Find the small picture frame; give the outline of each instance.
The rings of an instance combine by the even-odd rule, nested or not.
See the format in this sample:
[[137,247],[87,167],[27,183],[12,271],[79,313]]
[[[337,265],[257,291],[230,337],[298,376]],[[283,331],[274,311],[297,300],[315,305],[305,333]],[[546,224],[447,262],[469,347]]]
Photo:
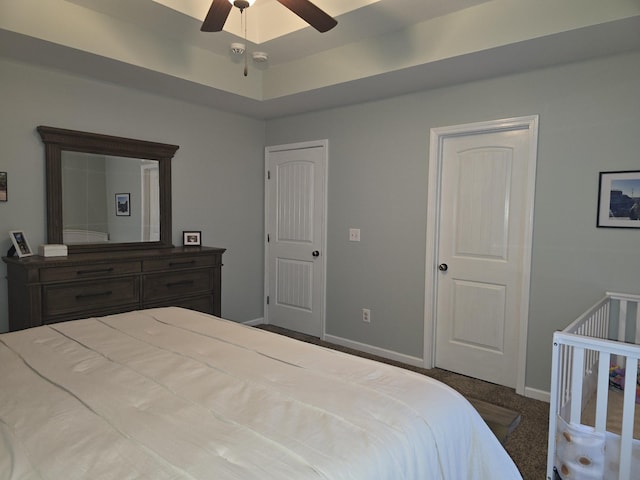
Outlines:
[[115,193],[115,208],[116,216],[130,216],[131,214],[130,193]]
[[183,246],[201,246],[201,231],[183,231]]
[[19,231],[10,231],[9,234],[15,250],[19,257],[25,257],[33,255],[33,253],[24,233],[25,232]]
[[4,202],[8,201],[7,178],[7,172],[0,172],[0,202]]
[[614,172],[601,172],[599,176],[599,191],[597,221],[597,227],[624,228],[640,228],[640,171],[616,171]]

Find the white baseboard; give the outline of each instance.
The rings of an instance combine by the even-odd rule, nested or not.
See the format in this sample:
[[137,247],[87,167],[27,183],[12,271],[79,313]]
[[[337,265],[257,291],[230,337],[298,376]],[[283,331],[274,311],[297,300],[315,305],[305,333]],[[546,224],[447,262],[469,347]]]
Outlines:
[[530,398],[548,403],[550,402],[550,392],[532,388],[530,387],[525,387],[525,391],[524,396]]
[[362,343],[331,335],[327,335],[325,334],[323,339],[328,342],[343,346],[348,348],[352,348],[360,351],[392,360],[419,367],[423,367],[423,360],[420,358],[407,355]]
[[264,318],[265,317],[260,317],[262,318],[258,318],[251,320],[243,322],[242,323],[249,326],[255,326],[260,325],[265,323]]
[[[388,359],[419,367],[423,367],[423,360],[420,358],[410,356],[389,350],[350,340],[340,337],[325,334],[322,340],[342,346]],[[251,326],[257,326],[265,323],[264,317],[242,322],[244,325]]]
[[[334,344],[353,349],[373,355],[414,366],[422,368],[424,367],[423,359],[418,357],[411,356],[397,352],[332,335],[325,334],[323,340]],[[529,387],[525,387],[524,397],[550,403],[550,392]],[[265,324],[264,317],[242,322],[246,325],[251,326]]]

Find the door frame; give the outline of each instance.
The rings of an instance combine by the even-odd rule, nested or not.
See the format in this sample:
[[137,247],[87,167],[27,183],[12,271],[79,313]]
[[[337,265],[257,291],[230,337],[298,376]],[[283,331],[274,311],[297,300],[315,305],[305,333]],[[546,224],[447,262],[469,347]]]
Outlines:
[[321,234],[320,258],[316,262],[321,262],[322,270],[320,308],[320,339],[324,340],[326,333],[326,304],[327,236],[328,187],[328,164],[329,158],[328,147],[328,139],[318,140],[270,146],[265,147],[264,160],[264,249],[264,277],[263,310],[264,323],[269,324],[269,307],[267,300],[269,293],[269,246],[268,238],[270,203],[268,182],[269,160],[269,154],[273,152],[292,150],[298,150],[319,147],[323,149],[324,171],[322,215],[320,224]]
[[527,130],[529,134],[529,160],[526,189],[524,193],[527,216],[525,223],[523,254],[521,269],[522,279],[522,289],[520,303],[520,323],[518,327],[518,348],[516,393],[524,395],[525,391],[528,323],[534,208],[539,115],[511,118],[435,128],[430,129],[430,148],[429,152],[427,220],[425,273],[425,292],[423,358],[424,368],[433,368],[435,364],[437,315],[438,261],[439,230],[441,203],[441,182],[444,141],[448,138],[473,134],[496,133],[518,130]]

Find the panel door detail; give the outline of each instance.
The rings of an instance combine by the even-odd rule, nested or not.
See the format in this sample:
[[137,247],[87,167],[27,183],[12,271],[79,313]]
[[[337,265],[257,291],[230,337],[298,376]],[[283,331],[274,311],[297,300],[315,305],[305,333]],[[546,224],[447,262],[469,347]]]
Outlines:
[[436,366],[466,375],[511,387],[516,387],[519,338],[522,308],[524,247],[526,240],[528,215],[527,186],[529,167],[529,132],[524,130],[450,136],[444,139],[442,150],[439,231],[437,262],[448,266],[436,274],[437,291],[436,302]]
[[316,336],[321,336],[324,310],[324,232],[325,146],[316,146],[301,148],[279,148],[267,149],[267,215],[266,226],[268,238],[266,250],[266,288],[268,300],[266,315],[269,323]]

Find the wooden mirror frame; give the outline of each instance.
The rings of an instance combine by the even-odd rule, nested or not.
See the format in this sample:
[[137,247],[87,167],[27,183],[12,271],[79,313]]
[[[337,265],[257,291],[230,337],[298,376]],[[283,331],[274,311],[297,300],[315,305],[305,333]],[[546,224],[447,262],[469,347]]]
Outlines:
[[171,161],[179,146],[85,132],[42,126],[38,126],[37,130],[45,146],[47,215],[47,241],[51,244],[63,244],[62,168],[61,151],[70,151],[154,160],[159,162],[159,182],[160,234],[159,241],[116,243],[92,243],[68,245],[68,253],[75,253],[118,250],[132,250],[148,248],[172,248]]

